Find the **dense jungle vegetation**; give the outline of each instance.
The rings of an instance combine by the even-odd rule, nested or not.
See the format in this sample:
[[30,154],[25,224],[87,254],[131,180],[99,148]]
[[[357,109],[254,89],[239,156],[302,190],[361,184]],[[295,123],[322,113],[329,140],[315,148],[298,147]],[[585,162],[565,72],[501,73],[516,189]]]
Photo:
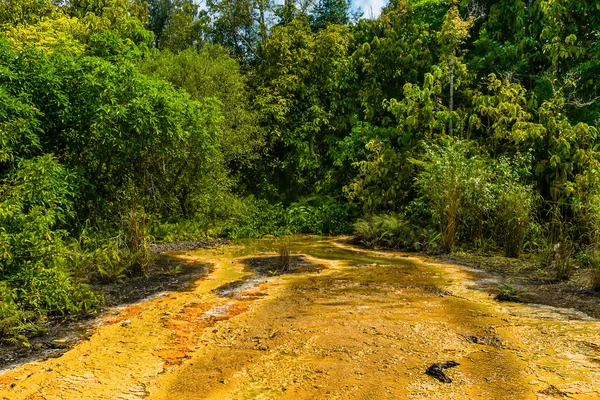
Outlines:
[[568,279],[576,265],[594,270],[592,286],[600,290],[600,137],[600,2],[587,0],[391,0],[378,18],[364,18],[345,0],[208,0],[201,5],[189,0],[0,0],[0,175],[0,334],[25,345],[47,315],[85,312],[103,301],[86,284],[142,274],[151,262],[150,241],[189,240],[207,236],[254,237],[295,233],[354,233],[365,245],[433,252],[450,252],[456,249],[497,251],[516,258],[523,252],[539,254],[542,266],[557,279]]

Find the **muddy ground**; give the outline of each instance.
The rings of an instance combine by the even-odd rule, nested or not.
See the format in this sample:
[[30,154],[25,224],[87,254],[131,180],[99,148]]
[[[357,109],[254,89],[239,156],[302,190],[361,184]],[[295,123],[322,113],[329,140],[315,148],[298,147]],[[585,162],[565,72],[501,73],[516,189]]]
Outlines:
[[[214,265],[214,269],[186,289],[127,307],[107,315],[92,335],[58,358],[28,364],[0,374],[0,398],[15,399],[246,399],[552,399],[557,398],[600,399],[600,322],[564,309],[498,302],[477,288],[477,276],[461,267],[413,255],[357,249],[334,238],[298,237],[287,240],[293,255],[293,266],[284,274],[274,273],[281,240],[242,241],[227,247],[172,253],[180,261]],[[432,363],[452,360],[461,365],[446,371],[452,383],[442,383],[424,373]]]
[[533,304],[547,305],[557,307],[566,307],[576,310],[596,319],[600,319],[600,292],[591,291],[591,270],[582,268],[575,268],[571,278],[566,281],[558,281],[554,279],[551,272],[543,269],[537,259],[524,257],[517,259],[513,259],[495,255],[477,255],[465,253],[457,253],[438,257],[440,261],[452,263],[466,267],[479,276],[478,287],[495,296],[503,285],[508,285],[516,290],[513,300]]
[[93,284],[92,289],[102,294],[105,300],[104,305],[87,314],[66,316],[51,316],[43,323],[43,331],[38,335],[30,339],[30,347],[4,345],[0,345],[0,371],[28,362],[55,357],[59,357],[80,341],[88,338],[102,321],[103,317],[108,310],[122,307],[148,299],[161,293],[184,290],[201,276],[209,273],[212,265],[205,263],[200,263],[193,260],[177,260],[165,254],[166,251],[195,249],[211,247],[226,244],[226,240],[218,239],[214,240],[187,242],[178,242],[152,245],[152,250],[155,254],[155,261],[148,270],[145,276],[136,277],[115,283]]

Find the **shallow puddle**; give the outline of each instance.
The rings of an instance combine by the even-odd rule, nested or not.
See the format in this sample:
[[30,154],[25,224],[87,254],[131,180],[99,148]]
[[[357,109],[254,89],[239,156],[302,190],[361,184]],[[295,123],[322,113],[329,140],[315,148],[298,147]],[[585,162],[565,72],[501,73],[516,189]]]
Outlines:
[[[399,253],[375,252],[355,249],[334,238],[294,237],[281,239],[247,240],[216,249],[177,253],[173,256],[213,263],[214,269],[187,291],[172,293],[148,302],[130,306],[108,317],[89,340],[81,343],[60,358],[24,365],[0,375],[0,398],[15,399],[329,399],[402,399],[407,398],[464,399],[547,399],[557,398],[600,399],[600,322],[574,318],[561,310],[495,302],[489,295],[472,288],[473,274],[465,269]],[[423,373],[431,363],[449,360],[457,361],[460,365],[446,371],[453,383],[444,384]],[[284,244],[290,247],[295,266],[286,274],[276,276],[277,249]]]

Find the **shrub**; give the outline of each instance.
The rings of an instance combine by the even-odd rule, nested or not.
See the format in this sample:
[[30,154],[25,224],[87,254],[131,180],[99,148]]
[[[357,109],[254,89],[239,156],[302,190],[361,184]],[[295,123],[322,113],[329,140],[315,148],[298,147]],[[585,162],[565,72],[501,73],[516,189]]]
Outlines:
[[574,260],[572,256],[573,250],[573,243],[571,239],[573,227],[571,223],[565,220],[562,208],[566,206],[559,204],[554,204],[549,211],[550,221],[547,228],[547,243],[542,254],[542,265],[552,273],[557,280],[568,280],[571,276],[575,266]]
[[418,162],[423,168],[417,179],[417,185],[420,191],[428,200],[435,220],[439,227],[441,247],[444,252],[451,252],[453,248],[462,224],[467,230],[466,236],[472,239],[481,239],[483,235],[483,225],[490,207],[490,182],[491,171],[487,162],[484,158],[478,155],[470,156],[471,148],[471,143],[458,141],[446,145],[428,148],[424,162]]
[[600,292],[600,250],[597,246],[593,246],[589,253],[588,266],[591,270],[591,287],[593,291]]
[[59,228],[73,218],[74,214],[72,204],[74,175],[50,156],[44,156],[39,158],[19,161],[19,168],[12,172],[0,191],[0,299],[3,316],[1,319],[2,333],[14,335],[18,332],[32,332],[31,326],[42,316],[48,313],[61,314],[88,311],[102,299],[90,291],[88,287],[76,281],[71,274],[71,249],[66,241],[67,233]]
[[292,204],[286,209],[285,218],[285,227],[292,233],[336,234],[351,232],[351,225],[348,205],[344,205],[331,196],[321,197],[305,198],[298,202]]
[[519,301],[519,289],[515,286],[509,283],[504,283],[498,287],[497,293],[495,299],[499,301],[506,301],[515,302]]
[[144,275],[152,260],[151,254],[149,248],[149,237],[147,233],[148,218],[141,209],[141,212],[134,204],[124,222],[124,234],[125,238],[124,243],[125,251],[128,259],[127,262],[130,275]]
[[39,329],[38,321],[40,317],[31,311],[26,311],[21,307],[17,305],[18,297],[14,289],[9,288],[3,281],[0,285],[0,336],[12,344],[21,344],[27,346],[28,342],[23,333],[31,334],[36,333]]
[[243,200],[242,204],[238,212],[227,221],[223,229],[223,233],[227,236],[233,239],[242,237],[255,238],[259,238],[266,234],[281,235],[291,232],[284,230],[285,210],[282,204],[271,204],[266,200],[257,198],[250,196]]
[[534,203],[534,194],[532,188],[514,182],[507,185],[501,185],[498,208],[496,216],[500,233],[499,235],[500,241],[503,244],[506,257],[518,257],[522,251],[527,230],[530,227],[532,211]]
[[400,216],[396,215],[375,215],[360,219],[355,223],[354,228],[355,240],[360,243],[368,247],[377,247],[419,251],[426,249],[428,242],[428,232],[422,228],[415,227]]

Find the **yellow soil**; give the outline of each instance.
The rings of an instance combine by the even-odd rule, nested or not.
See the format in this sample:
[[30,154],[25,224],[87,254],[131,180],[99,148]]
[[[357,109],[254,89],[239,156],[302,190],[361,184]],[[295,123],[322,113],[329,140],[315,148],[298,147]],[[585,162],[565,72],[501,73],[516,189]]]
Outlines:
[[[568,320],[552,309],[496,302],[487,295],[471,288],[472,276],[461,268],[395,253],[371,252],[350,248],[332,239],[293,238],[290,244],[294,253],[306,253],[312,261],[328,266],[325,271],[275,277],[236,298],[220,298],[213,290],[245,276],[242,259],[277,247],[278,240],[246,242],[239,246],[176,255],[216,264],[213,272],[188,291],[175,293],[124,309],[106,319],[93,336],[59,358],[25,365],[0,375],[0,399],[242,399],[540,399],[566,396],[576,399],[600,399],[600,322]],[[446,371],[454,382],[445,385],[423,374],[431,362],[456,360],[461,366]]]

